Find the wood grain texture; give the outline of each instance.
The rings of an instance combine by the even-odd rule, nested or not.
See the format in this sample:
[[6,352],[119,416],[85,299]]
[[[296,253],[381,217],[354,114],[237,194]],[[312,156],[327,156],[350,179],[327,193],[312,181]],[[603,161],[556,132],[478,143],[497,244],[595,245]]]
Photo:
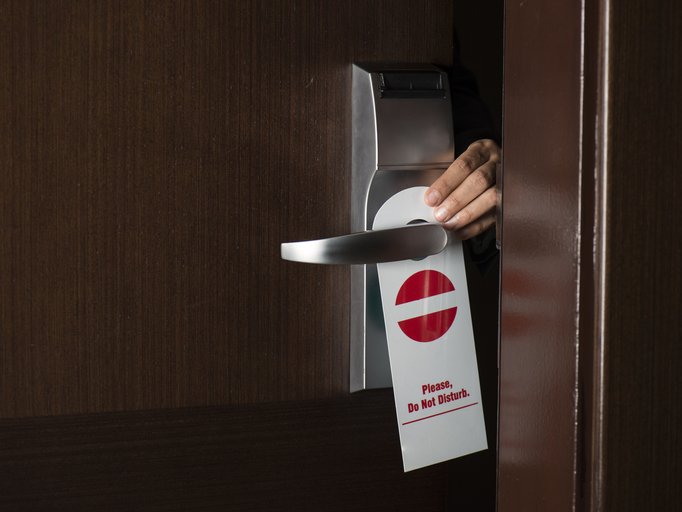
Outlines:
[[[495,510],[495,452],[491,450],[408,474],[402,472],[393,401],[389,390],[348,396],[348,269],[297,265],[279,261],[279,242],[348,232],[351,62],[386,60],[451,63],[453,6],[446,0],[416,2],[403,0],[121,1],[0,1],[0,427],[0,509],[16,511],[364,510]],[[472,303],[490,447],[495,445],[496,390],[494,310],[486,299],[496,291],[496,274],[473,279],[479,293]]]
[[499,448],[499,512],[574,512],[577,430],[578,288],[580,282],[580,226],[582,154],[581,51],[582,12],[579,2],[550,0],[535,2],[506,2],[505,20],[504,107],[504,208],[501,277]]
[[[503,252],[500,433],[500,511],[557,510],[642,511],[677,510],[681,502],[682,404],[678,394],[682,383],[682,322],[678,307],[682,302],[680,195],[682,188],[678,162],[680,156],[682,65],[680,60],[682,11],[678,4],[655,5],[637,0],[590,4],[584,14],[571,2],[548,2],[525,5],[508,3],[505,90],[505,243]],[[572,397],[569,385],[576,370],[572,339],[579,341],[578,387]],[[584,47],[576,45],[577,23],[585,23]],[[604,388],[596,365],[603,354]],[[601,217],[602,190],[606,198],[607,216]],[[599,77],[599,65],[608,66],[608,73]],[[606,160],[593,161],[600,151],[606,152]],[[540,302],[553,305],[544,315]],[[603,392],[604,404],[591,402]],[[577,100],[578,84],[583,88],[580,105]],[[582,127],[575,119],[582,109]],[[564,365],[549,373],[556,361]],[[560,157],[572,145],[576,151]],[[571,284],[566,276],[580,278]],[[550,268],[552,274],[538,280]],[[555,251],[565,241],[564,251]]]
[[607,314],[605,320],[607,361],[606,365],[605,452],[604,510],[634,511],[649,510],[678,510],[682,501],[682,401],[679,396],[682,385],[682,271],[682,233],[680,197],[682,193],[681,160],[682,105],[679,100],[682,89],[682,5],[674,2],[652,4],[637,0],[627,0],[622,2],[611,2],[610,29],[611,40],[609,97],[608,186]]
[[494,510],[494,487],[481,486],[480,471],[488,465],[482,453],[406,474],[402,472],[397,428],[389,389],[338,399],[293,404],[279,403],[223,408],[207,408],[165,411],[98,414],[0,421],[0,509],[16,512],[51,511],[136,511],[153,512],[226,510],[275,512],[400,511]]
[[1,1],[0,5],[0,280],[0,416],[11,417],[322,398],[343,395],[348,387],[348,269],[298,265],[279,261],[279,242],[337,234],[347,232],[350,153],[350,66],[353,61],[391,60],[450,63],[452,47],[452,8],[449,1],[256,1],[252,2],[186,1]]

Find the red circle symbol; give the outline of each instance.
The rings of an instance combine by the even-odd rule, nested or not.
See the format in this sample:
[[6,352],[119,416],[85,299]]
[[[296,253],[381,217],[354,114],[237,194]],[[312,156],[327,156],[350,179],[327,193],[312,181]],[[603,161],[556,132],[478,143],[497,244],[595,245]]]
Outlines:
[[[404,282],[399,291],[395,302],[396,306],[415,301],[447,293],[455,290],[454,286],[447,276],[435,270],[423,270],[412,275]],[[418,342],[428,342],[436,340],[446,333],[455,319],[457,307],[451,307],[397,322],[400,328],[411,339]]]

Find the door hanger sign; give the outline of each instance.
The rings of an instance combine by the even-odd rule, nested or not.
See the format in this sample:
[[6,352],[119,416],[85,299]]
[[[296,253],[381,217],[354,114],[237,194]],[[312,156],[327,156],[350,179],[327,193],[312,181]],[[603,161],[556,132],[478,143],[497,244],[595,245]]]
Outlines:
[[[409,471],[486,449],[487,443],[462,247],[462,243],[451,239],[443,252],[416,261],[412,260],[377,264],[385,322],[404,470]],[[403,226],[417,219],[436,223],[431,207],[424,205],[423,197],[426,187],[416,187],[403,190],[391,197],[380,209],[375,218],[373,230]]]

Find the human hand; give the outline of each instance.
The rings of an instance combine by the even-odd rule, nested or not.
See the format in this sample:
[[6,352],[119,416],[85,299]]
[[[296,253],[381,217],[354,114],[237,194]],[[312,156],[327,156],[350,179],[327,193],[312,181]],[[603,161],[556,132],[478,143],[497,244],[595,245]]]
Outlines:
[[435,208],[434,217],[447,229],[451,230],[462,240],[476,236],[495,223],[497,196],[494,185],[497,164],[501,158],[500,148],[494,140],[482,139],[472,143],[426,191],[424,197],[425,203]]

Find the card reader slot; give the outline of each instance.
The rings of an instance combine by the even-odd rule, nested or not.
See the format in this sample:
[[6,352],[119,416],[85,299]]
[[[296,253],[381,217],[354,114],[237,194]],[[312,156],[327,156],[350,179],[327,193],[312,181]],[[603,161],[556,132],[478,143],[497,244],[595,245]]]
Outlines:
[[383,72],[379,74],[379,81],[380,97],[388,99],[401,98],[445,98],[445,94],[442,74],[437,72]]

